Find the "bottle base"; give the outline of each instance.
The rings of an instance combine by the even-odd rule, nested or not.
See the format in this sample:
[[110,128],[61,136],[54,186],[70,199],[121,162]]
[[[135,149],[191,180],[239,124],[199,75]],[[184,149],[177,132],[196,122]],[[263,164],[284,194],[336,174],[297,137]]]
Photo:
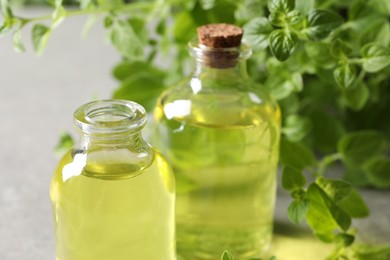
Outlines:
[[250,258],[263,256],[270,247],[272,232],[272,227],[262,228],[244,228],[202,227],[189,227],[177,226],[177,246],[178,260],[211,260],[220,259],[222,253],[226,250],[230,251],[235,257],[236,260],[245,260]]

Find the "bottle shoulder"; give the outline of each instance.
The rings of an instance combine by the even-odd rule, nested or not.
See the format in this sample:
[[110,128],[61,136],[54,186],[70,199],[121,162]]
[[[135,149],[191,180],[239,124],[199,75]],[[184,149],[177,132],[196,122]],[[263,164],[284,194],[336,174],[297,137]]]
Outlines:
[[248,99],[244,104],[259,104],[257,105],[267,104],[277,108],[278,106],[276,101],[271,96],[268,91],[264,86],[249,79],[224,80],[216,83],[214,80],[205,80],[198,77],[188,77],[170,87],[160,95],[159,100],[160,104],[169,103],[176,100],[188,100],[199,99],[205,97],[220,97],[231,98],[235,97],[242,100]]
[[105,180],[120,180],[134,178],[152,169],[155,171],[170,171],[169,166],[160,153],[153,148],[149,146],[149,149],[143,153],[134,154],[133,151],[124,148],[112,150],[81,150],[73,149],[67,152],[60,160],[54,173],[53,180],[63,183],[73,178],[84,177]]
[[162,94],[158,100],[154,113],[155,119],[159,122],[162,118],[183,120],[208,122],[212,124],[250,124],[254,121],[272,121],[276,126],[280,126],[280,110],[277,103],[267,92],[262,86],[250,81],[242,82],[242,85],[238,85],[227,88],[213,88],[202,85],[197,89],[193,82],[187,80],[186,82],[182,82],[168,89]]
[[[159,152],[153,152],[153,159],[148,167],[135,171],[118,173],[118,167],[124,167],[124,165],[112,165],[108,166],[93,162],[82,162],[74,156],[74,152],[71,151],[63,157],[58,166],[52,179],[50,189],[50,197],[53,202],[58,202],[61,198],[68,197],[67,200],[71,197],[77,200],[74,193],[83,194],[101,194],[102,191],[112,194],[135,192],[160,194],[162,196],[173,196],[175,189],[175,182],[172,170],[169,165]],[[87,168],[92,168],[100,173],[91,173],[91,169]],[[104,169],[105,176],[102,176],[102,169]],[[76,165],[78,160],[79,165]]]

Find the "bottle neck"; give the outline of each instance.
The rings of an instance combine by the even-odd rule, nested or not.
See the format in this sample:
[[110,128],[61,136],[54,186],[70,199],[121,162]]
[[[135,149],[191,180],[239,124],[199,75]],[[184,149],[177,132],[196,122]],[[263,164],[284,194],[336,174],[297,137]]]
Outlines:
[[142,136],[141,131],[133,133],[110,134],[105,134],[97,135],[86,133],[84,132],[80,133],[80,147],[82,150],[97,149],[106,149],[104,148],[113,149],[119,149],[124,148],[128,149],[137,150],[141,149],[141,147],[146,145],[146,144]]
[[204,83],[205,83],[209,80],[210,84],[201,84],[203,87],[208,86],[217,86],[221,87],[225,86],[227,87],[249,79],[246,66],[246,60],[252,53],[251,49],[245,45],[235,48],[212,48],[201,45],[190,43],[190,51],[195,60],[195,69],[193,75],[193,80],[196,81],[197,79]]
[[146,122],[146,113],[143,107],[131,101],[119,100],[103,100],[86,104],[77,109],[74,115],[74,124],[80,133],[80,148],[84,149],[88,149],[92,147],[99,148],[103,148],[108,147],[112,149],[123,147],[133,147],[136,149],[140,146],[145,144],[141,134],[141,131]]
[[201,60],[196,60],[195,70],[193,75],[198,78],[203,78],[205,77],[217,80],[221,80],[225,79],[226,81],[231,80],[235,81],[236,79],[245,80],[249,78],[247,73],[246,60],[240,60],[236,59],[235,63],[231,66],[222,68],[210,66],[207,61]]

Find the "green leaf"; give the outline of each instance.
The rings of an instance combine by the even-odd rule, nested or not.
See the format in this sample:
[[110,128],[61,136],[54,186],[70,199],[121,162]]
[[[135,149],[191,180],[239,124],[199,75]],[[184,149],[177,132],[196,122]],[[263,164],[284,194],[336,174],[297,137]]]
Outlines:
[[216,4],[216,0],[200,0],[200,3],[202,7],[204,10],[208,10],[212,9],[215,5]]
[[291,142],[282,137],[280,149],[280,157],[281,161],[285,166],[289,166],[298,170],[302,170],[307,167],[314,165],[315,161],[315,157],[309,148],[300,143]]
[[295,200],[289,205],[288,210],[288,216],[291,221],[295,224],[299,224],[305,217],[309,207],[309,201],[305,199],[300,199],[302,200]]
[[356,78],[356,70],[355,66],[346,64],[340,66],[335,69],[333,74],[336,82],[339,86],[345,89],[350,88],[353,84]]
[[303,1],[296,1],[296,5],[295,9],[300,11],[302,14],[306,14],[308,13],[313,9],[314,9],[315,4],[315,0],[307,0]]
[[280,61],[284,61],[288,59],[295,49],[298,43],[298,37],[296,33],[285,30],[279,29],[280,30],[275,30],[270,34],[269,43],[272,54]]
[[371,11],[364,2],[360,1],[355,1],[348,9],[348,18],[352,21],[354,21],[360,18],[365,18],[370,15]]
[[294,142],[300,141],[301,140],[307,135],[310,130],[311,127],[310,120],[305,117],[299,115],[293,114],[286,117],[285,121],[285,125],[282,130],[282,133],[285,134],[288,139]]
[[175,7],[179,7],[181,11],[181,9],[183,9],[189,11],[193,10],[196,4],[197,5],[200,7],[200,4],[199,6],[198,1],[194,1],[176,0],[171,0],[168,2],[172,2]]
[[264,2],[256,0],[245,0],[243,1],[239,1],[242,3],[239,3],[238,7],[235,13],[236,22],[240,23],[240,21],[244,23],[248,21],[256,18],[259,17],[259,18],[264,16]]
[[61,23],[65,18],[66,14],[66,10],[65,9],[62,5],[63,0],[49,0],[49,4],[50,4],[55,7],[52,15],[53,23],[51,26],[52,29],[57,27],[57,26],[61,24]]
[[[219,23],[222,21],[226,23],[230,23],[232,24],[236,23],[235,18],[235,13],[237,9],[237,7],[238,1],[222,1],[218,0],[220,1],[215,1],[215,5],[212,9],[208,10],[202,10],[204,11],[208,21],[208,23]],[[198,18],[194,17],[198,24]],[[202,24],[204,23],[199,23]]]
[[353,189],[351,185],[351,184],[341,180],[331,179],[327,179],[323,177],[318,177],[320,178],[317,178],[316,182],[328,196],[330,198],[336,203],[341,200],[345,198],[351,193]]
[[11,20],[5,20],[3,24],[0,27],[0,36],[2,36],[9,32],[12,28],[13,24],[13,21]]
[[310,205],[306,217],[308,223],[315,232],[321,236],[328,237],[332,234],[336,227],[338,227],[345,231],[348,230],[351,224],[351,218],[339,207],[335,204],[317,184],[313,183],[308,187],[307,193],[307,197],[310,201]]
[[134,60],[142,59],[144,54],[144,45],[140,38],[137,35],[128,21],[119,20],[114,23],[111,29],[110,34],[110,38],[112,43],[119,53],[125,57],[129,59]]
[[58,157],[60,157],[64,154],[74,146],[74,141],[72,137],[69,133],[65,132],[64,132],[62,133],[61,134],[58,143],[55,148],[55,152]]
[[286,18],[287,22],[291,25],[294,25],[298,23],[302,20],[303,17],[300,11],[296,10],[294,10],[288,13]]
[[361,164],[358,164],[352,161],[345,160],[344,163],[345,166],[344,179],[352,184],[357,187],[365,187],[369,185],[369,182],[367,178],[366,173]]
[[339,140],[345,131],[341,121],[333,116],[328,115],[323,111],[318,109],[314,110],[310,116],[311,122],[311,132],[310,136],[312,139],[316,148],[317,148],[324,152],[330,153],[335,152],[337,148],[337,144]]
[[332,216],[338,225],[341,230],[346,231],[350,228],[352,222],[351,217],[347,214],[339,207],[333,203],[330,203],[329,209],[332,215]]
[[384,142],[384,138],[380,132],[367,130],[365,131],[359,131],[344,135],[341,139],[338,144],[338,151],[343,157],[346,160],[359,165],[363,164],[366,160],[382,151],[383,146]]
[[196,25],[194,20],[190,13],[188,12],[183,11],[177,15],[173,25],[173,34],[175,41],[179,42],[180,43],[188,43],[193,36],[193,34],[188,32],[195,32]]
[[383,25],[374,31],[378,32],[376,33],[376,37],[374,40],[374,41],[383,46],[390,46],[390,22],[385,22],[382,24]]
[[108,8],[116,8],[124,4],[124,0],[95,0],[92,2],[94,2],[101,7]]
[[268,77],[265,84],[268,89],[273,97],[278,100],[286,98],[292,94],[290,93],[296,92],[300,92],[303,87],[303,81],[301,73],[298,72],[292,73],[286,69],[279,69],[275,68],[275,69],[270,68],[269,70],[272,74]]
[[48,1],[53,3],[51,4],[56,8],[60,8],[58,7],[62,6],[63,2],[63,0],[50,0]]
[[268,6],[270,12],[272,13],[277,11],[280,12],[287,13],[294,10],[295,6],[295,0],[270,0]]
[[273,25],[280,27],[286,27],[289,25],[294,25],[298,23],[302,20],[302,16],[300,12],[298,10],[294,10],[287,13],[281,11],[277,11],[271,12],[268,18],[269,22]]
[[51,33],[51,30],[46,26],[42,24],[35,24],[32,30],[32,38],[34,49],[37,54],[41,54],[44,50],[46,46]]
[[95,2],[94,0],[79,0],[80,4],[80,8],[83,9],[87,8],[93,5]]
[[291,84],[291,87],[294,92],[301,92],[303,89],[303,75],[299,72],[293,72],[295,73],[290,73],[288,79],[289,84]]
[[282,27],[287,26],[286,15],[286,13],[279,11],[273,11],[275,12],[271,12],[268,18],[269,22],[270,23],[275,26]]
[[288,166],[283,169],[282,178],[282,185],[284,189],[291,191],[298,190],[302,188],[303,188],[306,183],[306,179],[305,178],[301,172],[295,169]]
[[359,83],[361,84],[357,84],[357,86],[353,88],[349,88],[345,90],[344,95],[348,107],[356,111],[358,111],[362,109],[366,104],[369,98],[370,92],[369,94],[369,90],[367,87],[364,83]]
[[367,177],[370,183],[376,187],[381,188],[390,188],[390,159],[388,158],[384,158],[378,157],[380,158],[373,158],[372,160],[368,161],[366,165],[364,167],[367,173]]
[[360,218],[367,217],[369,214],[369,210],[366,204],[361,196],[356,190],[357,189],[352,189],[350,193],[342,198],[341,200],[337,201],[337,205],[341,208],[350,216],[354,218]]
[[323,195],[321,189],[313,182],[309,187],[307,191],[307,196],[310,202],[308,210],[306,214],[306,220],[309,225],[313,230],[323,241],[326,236],[328,241],[332,241],[332,236],[334,231],[338,226],[329,210],[328,205],[328,201],[327,197]]
[[361,245],[356,245],[354,248],[354,252],[356,256],[357,260],[386,260],[390,259],[390,246],[376,245],[371,245],[359,244]]
[[55,10],[52,15],[53,23],[51,27],[51,28],[55,28],[59,26],[65,19],[66,15],[66,11],[64,7],[61,5],[59,5]]
[[103,21],[103,23],[105,28],[109,28],[114,24],[114,20],[112,16],[110,15],[108,16],[106,16]]
[[336,239],[343,247],[347,247],[351,245],[354,242],[355,238],[353,235],[345,233],[339,233],[341,234],[337,234]]
[[55,7],[58,7],[62,5],[63,1],[64,0],[47,0],[47,2],[51,5]]
[[25,48],[23,43],[22,40],[21,30],[19,29],[18,29],[14,31],[13,36],[13,46],[15,51],[20,52],[25,52]]
[[280,107],[282,112],[282,115],[286,115],[291,114],[298,113],[300,108],[300,100],[299,100],[297,95],[295,94],[291,94],[287,97],[278,101]]
[[130,24],[138,38],[142,43],[144,45],[145,45],[148,39],[148,37],[146,27],[145,20],[140,18],[134,17],[135,18],[130,18],[126,21]]
[[330,51],[331,47],[328,43],[320,42],[311,42],[309,41],[304,44],[304,46],[307,54],[310,59],[310,62],[312,62],[317,66],[325,68],[333,68],[336,63],[335,59],[330,55]]
[[122,81],[126,80],[127,78],[131,77],[139,72],[145,72],[151,74],[153,78],[158,78],[163,82],[165,75],[165,73],[151,64],[149,63],[138,61],[133,62],[125,61],[116,66],[113,70],[113,74],[116,79]]
[[156,27],[156,31],[159,35],[163,36],[165,33],[167,28],[166,21],[167,20],[164,19],[160,20]]
[[138,71],[138,72],[128,77],[123,81],[121,87],[114,92],[113,98],[120,99],[126,99],[134,101],[144,106],[147,111],[151,111],[155,104],[156,99],[161,93],[164,89],[164,85],[161,78],[147,71]]
[[373,21],[367,25],[367,28],[362,28],[362,32],[359,32],[359,38],[360,46],[363,46],[370,43],[375,43],[382,46],[389,46],[390,44],[390,24],[385,17],[381,17],[374,14],[372,15],[376,16],[372,18]]
[[374,73],[390,65],[390,48],[379,45],[375,43],[371,43],[364,46],[363,47],[361,51],[362,52],[363,60],[363,68],[365,71]]
[[235,259],[233,255],[227,250],[225,250],[222,255],[221,258],[221,260],[233,260]]
[[272,31],[273,30],[267,19],[264,17],[258,17],[256,18],[251,20],[246,24],[245,24],[243,28],[244,30],[244,34],[243,41],[250,45],[253,49],[263,49],[267,47],[268,45],[268,37],[269,35]]
[[304,30],[309,39],[314,40],[320,40],[325,38],[335,29],[343,24],[343,18],[335,12],[328,10],[313,10],[308,14],[307,19],[307,28]]
[[333,41],[331,49],[331,52],[330,52],[333,57],[337,59],[346,59],[352,52],[353,51],[351,47],[345,42],[338,38],[334,41]]
[[385,0],[370,0],[368,3],[369,6],[373,8],[374,8],[374,10],[380,13],[385,15],[390,16],[390,2]]
[[6,34],[10,29],[6,22],[6,20],[3,25],[0,26],[0,36],[2,36]]
[[0,0],[0,5],[2,14],[6,21],[7,20],[12,19],[14,16],[10,5],[10,1],[8,0]]

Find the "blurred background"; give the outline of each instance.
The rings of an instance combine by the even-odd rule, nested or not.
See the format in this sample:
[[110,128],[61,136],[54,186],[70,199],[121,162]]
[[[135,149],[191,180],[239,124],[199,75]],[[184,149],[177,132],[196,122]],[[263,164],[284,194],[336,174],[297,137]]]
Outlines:
[[[22,35],[25,40],[27,52],[22,54],[13,51],[11,34],[0,38],[0,173],[0,260],[15,260],[26,259],[47,260],[55,258],[54,234],[49,193],[50,179],[58,159],[54,151],[61,133],[65,131],[73,132],[72,121],[73,112],[78,106],[95,99],[110,98],[118,85],[111,74],[112,69],[121,59],[119,53],[106,41],[107,33],[100,21],[93,26],[87,37],[81,37],[81,31],[87,17],[77,16],[67,19],[59,28],[54,31],[43,54],[39,56],[34,53],[29,35],[32,28],[23,29]],[[294,227],[288,220],[286,210],[290,201],[289,194],[279,190],[276,212],[276,237],[273,250],[280,259],[320,259],[329,253],[330,247],[312,238],[306,226]],[[370,189],[365,189],[363,194],[371,210],[370,218],[357,221],[355,225],[359,230],[359,240],[371,243],[390,243],[390,211],[389,192]],[[23,17],[33,17],[50,14],[51,10],[45,4],[45,0],[15,0],[16,12]],[[76,1],[63,1],[71,6]],[[335,168],[336,176],[340,170]]]
[[[76,17],[66,21],[52,35],[44,54],[38,57],[33,51],[29,39],[30,30],[24,30],[23,35],[26,40],[27,52],[22,54],[13,51],[11,34],[0,39],[0,166],[0,260],[18,260],[22,259],[43,260],[55,259],[54,233],[49,192],[50,179],[58,159],[54,151],[62,131],[73,131],[73,111],[82,104],[98,98],[109,98],[116,84],[111,76],[111,69],[120,58],[116,51],[104,41],[105,32],[100,24],[96,25],[85,39],[81,37],[81,28],[86,18]],[[51,13],[49,8],[34,6],[16,8],[18,14],[30,17]],[[40,1],[19,1],[22,2],[35,3]]]

